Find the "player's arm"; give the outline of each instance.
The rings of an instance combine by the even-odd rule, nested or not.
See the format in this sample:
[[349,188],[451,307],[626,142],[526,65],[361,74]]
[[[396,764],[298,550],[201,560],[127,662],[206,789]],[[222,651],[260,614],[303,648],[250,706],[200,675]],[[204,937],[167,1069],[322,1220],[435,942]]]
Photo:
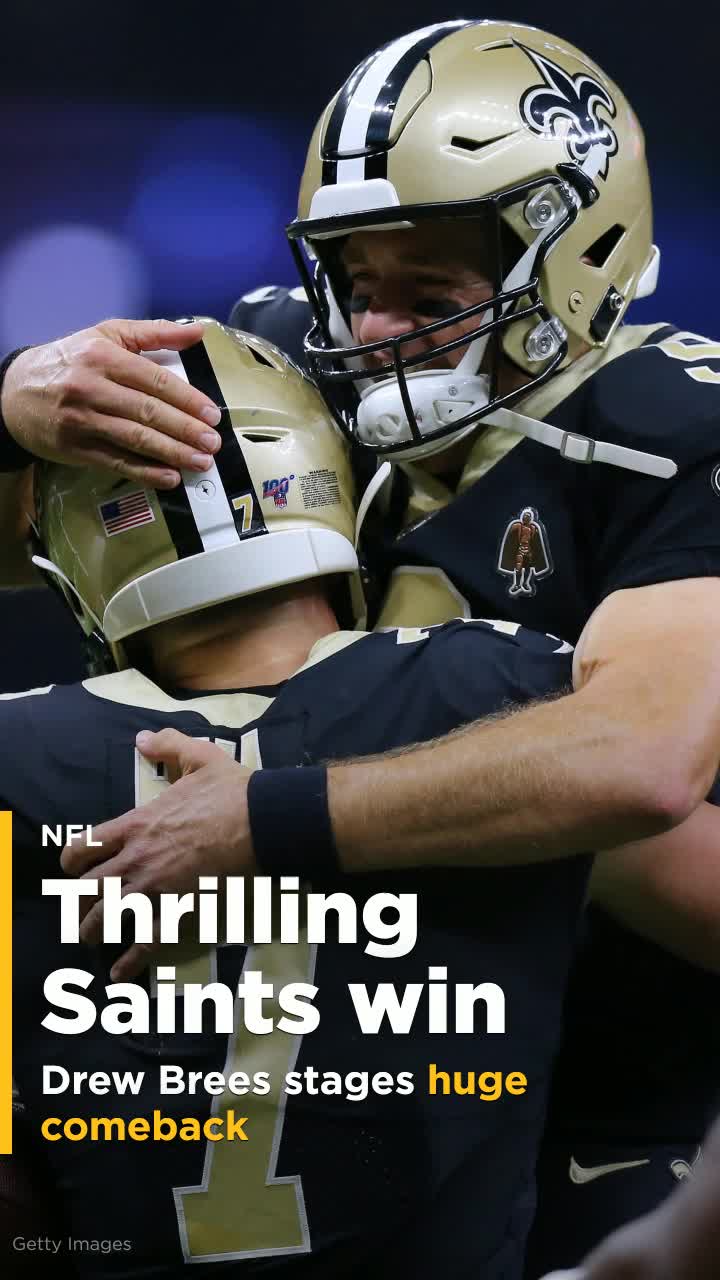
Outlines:
[[[392,757],[334,765],[328,772],[329,807],[335,841],[342,864],[349,870],[454,862],[482,864],[540,860],[586,849],[606,848],[661,833],[685,821],[710,790],[720,763],[720,652],[709,640],[720,628],[720,579],[693,579],[616,592],[596,610],[581,639],[575,663],[575,690],[571,695],[523,710],[502,720],[476,724],[425,747]],[[263,790],[262,805],[268,802],[273,780],[262,777],[252,787]]]
[[42,586],[42,580],[37,570],[33,567],[28,550],[28,513],[31,509],[32,495],[32,468],[26,468],[19,472],[0,474],[0,545],[2,552],[0,559],[0,587]]
[[692,963],[720,973],[720,809],[712,804],[701,804],[686,822],[669,833],[607,852],[596,858],[591,881],[591,898],[625,926]]
[[215,429],[221,416],[213,401],[167,369],[142,358],[140,353],[167,348],[179,351],[201,340],[203,325],[153,321],[111,320],[49,343],[24,350],[5,366],[0,393],[0,468],[9,470],[36,457],[82,466],[104,466],[145,485],[168,489],[180,482],[180,469],[205,470],[221,441]]
[[[102,825],[92,833],[103,849],[79,842],[62,853],[63,870],[75,875],[118,875],[142,892],[187,891],[201,874],[239,874],[256,870],[319,875],[332,869],[335,856],[347,871],[445,865],[499,865],[543,860],[618,845],[664,832],[687,820],[711,789],[720,761],[720,654],[705,639],[720,627],[720,582],[704,579],[618,592],[600,607],[586,630],[575,666],[576,691],[504,716],[475,722],[430,744],[387,755],[332,765],[247,772],[216,748],[170,730],[143,735],[137,746],[147,758],[165,761],[177,783],[150,804]],[[472,647],[463,648],[464,666],[472,665]]]

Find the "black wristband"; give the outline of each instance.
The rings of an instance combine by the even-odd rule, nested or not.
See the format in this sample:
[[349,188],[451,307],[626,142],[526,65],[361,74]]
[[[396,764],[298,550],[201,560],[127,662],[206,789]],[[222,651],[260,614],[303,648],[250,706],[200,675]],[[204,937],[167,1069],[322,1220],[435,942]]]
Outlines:
[[250,779],[247,792],[250,828],[259,873],[269,875],[297,875],[304,879],[319,881],[337,876],[340,870],[339,861],[332,830],[327,797],[327,771],[323,765],[256,770]]
[[[23,469],[35,461],[34,456],[18,444],[8,429],[2,417],[0,400],[0,472],[14,471]],[[9,353],[0,363],[0,398],[2,391],[2,387],[7,370],[15,358],[30,348],[26,345]]]

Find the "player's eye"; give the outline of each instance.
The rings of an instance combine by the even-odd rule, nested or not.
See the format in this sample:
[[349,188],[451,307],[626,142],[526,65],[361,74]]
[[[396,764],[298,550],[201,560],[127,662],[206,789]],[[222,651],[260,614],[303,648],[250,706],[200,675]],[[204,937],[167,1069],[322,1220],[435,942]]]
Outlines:
[[369,294],[354,293],[351,298],[350,303],[350,309],[351,313],[356,314],[364,313],[369,308],[370,298]]
[[460,308],[457,302],[448,298],[439,298],[423,297],[416,300],[414,308],[416,315],[432,319],[448,319],[456,315]]

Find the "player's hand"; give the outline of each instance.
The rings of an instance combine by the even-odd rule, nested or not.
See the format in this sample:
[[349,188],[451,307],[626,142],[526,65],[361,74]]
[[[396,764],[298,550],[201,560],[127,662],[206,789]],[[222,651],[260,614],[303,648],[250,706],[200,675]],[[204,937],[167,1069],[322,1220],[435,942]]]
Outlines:
[[[199,875],[253,874],[254,862],[247,809],[246,790],[251,771],[236,763],[220,747],[186,736],[171,728],[138,736],[137,747],[148,760],[164,763],[173,785],[152,802],[92,829],[92,841],[102,841],[102,847],[93,847],[86,841],[64,847],[60,861],[64,872],[85,879],[122,877],[123,893],[139,892],[152,897],[162,892],[197,892]],[[153,944],[134,944],[118,958],[110,974],[115,982],[130,980],[147,966],[159,942],[157,935]],[[80,929],[80,938],[88,944],[102,941],[103,902],[85,898],[88,908]]]
[[183,350],[202,339],[202,323],[179,324],[163,320],[146,321],[110,320],[22,353],[8,367],[2,386],[2,416],[14,440],[35,456],[72,465],[106,467],[147,487],[170,489],[180,482],[180,469],[206,471],[221,440],[215,429],[221,416],[214,402],[167,369],[144,358],[138,353],[163,349]]

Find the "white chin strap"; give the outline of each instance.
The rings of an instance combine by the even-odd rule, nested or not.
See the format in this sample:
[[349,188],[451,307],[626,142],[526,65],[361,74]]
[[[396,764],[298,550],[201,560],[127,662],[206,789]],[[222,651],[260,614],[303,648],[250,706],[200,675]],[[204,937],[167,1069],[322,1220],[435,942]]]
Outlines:
[[62,581],[76,599],[81,607],[92,620],[95,627],[102,633],[102,624],[97,616],[69,579],[55,563],[40,555],[33,555],[31,559],[33,564],[38,568]]
[[485,416],[481,425],[493,426],[512,431],[558,451],[565,460],[582,464],[600,462],[663,479],[671,479],[678,471],[676,463],[669,457],[647,453],[585,436],[579,433],[565,431],[550,423],[529,417],[513,409],[499,408]]
[[[405,379],[417,426],[422,437],[431,437],[454,421],[485,408],[489,402],[490,378],[479,372],[490,337],[489,333],[473,339],[455,369],[428,369],[406,374]],[[396,377],[386,377],[358,385],[362,399],[357,412],[358,434],[363,442],[374,447],[409,444],[413,438]],[[474,430],[477,424],[472,422],[453,433],[446,434],[434,441],[424,439],[401,453],[404,461],[430,456],[446,449]],[[502,283],[502,293],[526,284],[540,244],[552,227],[538,235]],[[334,319],[340,314],[336,304],[330,318]],[[478,323],[484,323],[487,312],[478,315]],[[503,305],[503,314],[512,303]]]
[[390,463],[384,461],[378,468],[368,485],[359,504],[356,517],[354,546],[357,551],[360,535],[365,518],[370,507],[375,498],[391,474],[392,468]]

